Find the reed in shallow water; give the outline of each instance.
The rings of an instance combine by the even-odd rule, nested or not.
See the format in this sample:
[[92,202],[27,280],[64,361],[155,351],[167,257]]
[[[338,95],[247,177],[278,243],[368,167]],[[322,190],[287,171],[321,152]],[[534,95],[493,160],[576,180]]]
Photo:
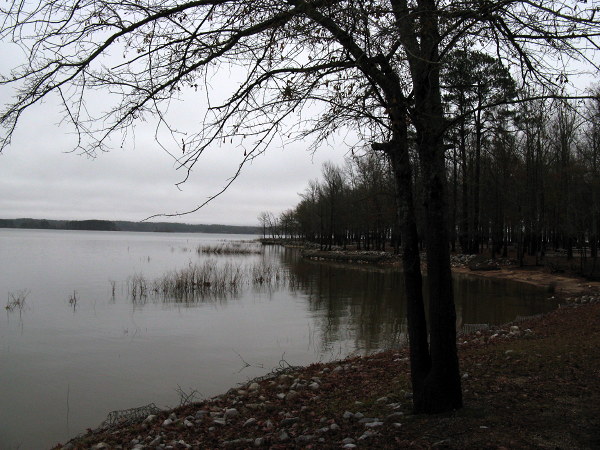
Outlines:
[[127,284],[129,297],[136,302],[144,301],[149,294],[179,301],[192,301],[209,297],[224,297],[237,294],[243,287],[268,288],[279,287],[286,283],[288,273],[284,268],[261,261],[251,264],[244,265],[232,262],[219,263],[215,260],[207,260],[201,263],[192,264],[182,269],[171,271],[150,282],[141,275],[130,277]]
[[226,242],[214,245],[201,245],[197,247],[197,252],[200,254],[225,255],[241,255],[258,254],[262,253],[262,245],[256,242],[238,241]]
[[28,289],[15,292],[10,292],[8,295],[8,300],[5,309],[10,312],[16,310],[22,311],[25,306],[25,301],[29,293]]

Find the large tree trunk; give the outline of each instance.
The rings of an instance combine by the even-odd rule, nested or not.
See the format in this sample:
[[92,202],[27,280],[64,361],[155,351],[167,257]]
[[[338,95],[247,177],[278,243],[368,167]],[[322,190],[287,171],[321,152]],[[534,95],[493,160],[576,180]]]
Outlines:
[[456,313],[453,295],[447,223],[445,164],[443,140],[445,126],[441,97],[438,55],[439,34],[435,0],[423,0],[418,3],[422,9],[421,14],[420,46],[423,59],[412,62],[411,67],[415,105],[414,110],[415,127],[417,131],[417,145],[423,178],[426,225],[425,230],[429,295],[429,314],[431,369],[426,378],[422,398],[415,401],[415,405],[420,405],[418,412],[432,413],[452,410],[462,407],[462,394],[456,343]]
[[395,111],[401,119],[395,121],[395,136],[391,143],[387,144],[385,148],[393,170],[396,187],[396,196],[402,241],[402,256],[407,306],[407,318],[410,350],[411,372],[411,379],[413,391],[413,403],[415,412],[423,412],[426,408],[422,401],[425,397],[425,381],[431,370],[431,360],[429,350],[426,318],[423,297],[419,244],[413,196],[412,179],[412,173],[409,155],[405,112],[401,109]]
[[418,131],[420,157],[424,178],[426,226],[425,230],[427,245],[427,275],[429,291],[429,313],[431,370],[426,378],[422,398],[414,402],[422,406],[420,412],[432,413],[452,410],[462,407],[462,395],[456,344],[456,316],[452,285],[446,214],[443,148],[441,144],[441,136],[437,137],[435,131],[440,129],[439,122],[436,127],[431,118],[426,118],[424,124],[431,123],[425,128],[428,132]]
[[462,201],[461,216],[460,235],[459,240],[461,247],[461,251],[464,253],[471,253],[469,222],[469,198],[468,191],[469,175],[467,159],[466,140],[466,130],[463,120],[460,125],[459,133],[460,139],[460,150],[462,169],[462,178],[461,191]]

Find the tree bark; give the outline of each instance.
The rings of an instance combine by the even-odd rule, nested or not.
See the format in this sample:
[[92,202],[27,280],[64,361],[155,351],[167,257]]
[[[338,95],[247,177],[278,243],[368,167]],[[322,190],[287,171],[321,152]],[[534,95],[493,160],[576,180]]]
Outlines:
[[429,295],[429,314],[431,369],[426,378],[422,397],[414,402],[422,408],[417,412],[433,413],[462,408],[462,393],[456,344],[456,313],[453,295],[447,222],[445,163],[443,140],[445,125],[441,96],[438,47],[440,40],[438,29],[437,8],[435,0],[423,0],[418,2],[421,16],[420,45],[422,59],[412,61],[411,70],[415,103],[414,108],[414,122],[417,133],[417,147],[423,175],[423,180],[426,224],[425,231]]
[[400,118],[394,121],[395,135],[393,140],[384,147],[392,167],[396,188],[396,196],[402,241],[402,256],[407,308],[407,319],[411,368],[411,379],[413,391],[413,405],[415,412],[422,412],[426,410],[426,405],[422,403],[425,396],[425,381],[431,369],[431,360],[429,350],[427,327],[423,296],[419,243],[413,197],[412,178],[412,172],[408,148],[407,129],[404,109],[395,110],[395,116]]

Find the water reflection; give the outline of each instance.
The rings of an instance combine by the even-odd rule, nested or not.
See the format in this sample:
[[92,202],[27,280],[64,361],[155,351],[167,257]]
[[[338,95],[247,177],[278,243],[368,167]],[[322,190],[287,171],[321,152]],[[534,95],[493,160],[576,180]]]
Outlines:
[[[30,292],[23,309],[6,310],[0,324],[0,405],[11,405],[0,409],[0,448],[46,448],[102,421],[110,411],[151,403],[171,407],[179,400],[173,389],[178,386],[198,388],[206,396],[216,395],[249,378],[263,375],[285,358],[290,364],[299,365],[400,345],[405,327],[402,274],[392,270],[303,261],[297,251],[267,246],[261,254],[198,254],[198,245],[215,246],[222,239],[237,239],[230,236],[103,232],[71,232],[52,230],[0,230],[0,284],[7,293]],[[515,316],[536,314],[553,308],[543,293],[528,286],[475,278],[455,278],[460,323],[499,323],[513,320]],[[172,273],[178,274],[209,259],[215,267],[229,263],[243,267],[243,281],[235,292],[210,292],[209,288],[181,295],[150,293],[152,282]],[[128,277],[138,274],[147,282],[140,296],[139,282],[135,299],[128,294]],[[240,356],[253,364],[240,373]],[[68,412],[65,399],[69,392]]]
[[[280,253],[281,260],[296,280],[296,288],[304,293],[308,301],[308,307],[320,324],[320,334],[324,348],[328,348],[337,341],[353,337],[357,350],[367,351],[398,347],[406,342],[406,307],[403,274],[396,269],[313,261],[300,259],[296,250],[282,249]],[[461,329],[464,324],[484,323],[492,325],[510,322],[518,316],[525,316],[548,311],[556,308],[556,301],[549,299],[544,290],[524,284],[465,275],[453,275],[457,315],[457,328]],[[427,289],[425,280],[425,295],[427,298]]]
[[[363,266],[307,260],[301,258],[298,250],[279,247],[266,247],[263,253],[241,263],[226,256],[206,260],[152,280],[136,276],[127,281],[129,299],[137,309],[149,302],[175,306],[192,307],[208,304],[225,304],[229,301],[242,301],[247,295],[261,295],[270,299],[288,296],[301,300],[311,320],[309,336],[310,344],[320,354],[334,354],[336,346],[350,347],[360,353],[401,346],[406,343],[407,337],[403,273],[396,269],[367,265]],[[454,275],[454,284],[458,329],[468,324],[502,324],[513,320],[518,316],[533,315],[553,309],[556,305],[543,290],[528,285],[464,275]]]

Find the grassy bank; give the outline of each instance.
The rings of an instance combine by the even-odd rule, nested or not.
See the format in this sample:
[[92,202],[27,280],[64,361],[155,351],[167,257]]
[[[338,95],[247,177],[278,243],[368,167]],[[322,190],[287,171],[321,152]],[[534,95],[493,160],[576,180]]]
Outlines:
[[393,351],[327,364],[317,364],[302,368],[284,368],[263,379],[231,390],[222,396],[161,413],[142,422],[122,426],[84,436],[71,442],[66,448],[152,448],[160,444],[177,448],[325,448],[430,448],[434,446],[445,448],[599,448],[600,441],[600,303],[569,305],[535,320],[498,328],[459,338],[459,349],[466,407],[453,413],[433,416],[415,416],[410,413],[409,369],[406,351]]

